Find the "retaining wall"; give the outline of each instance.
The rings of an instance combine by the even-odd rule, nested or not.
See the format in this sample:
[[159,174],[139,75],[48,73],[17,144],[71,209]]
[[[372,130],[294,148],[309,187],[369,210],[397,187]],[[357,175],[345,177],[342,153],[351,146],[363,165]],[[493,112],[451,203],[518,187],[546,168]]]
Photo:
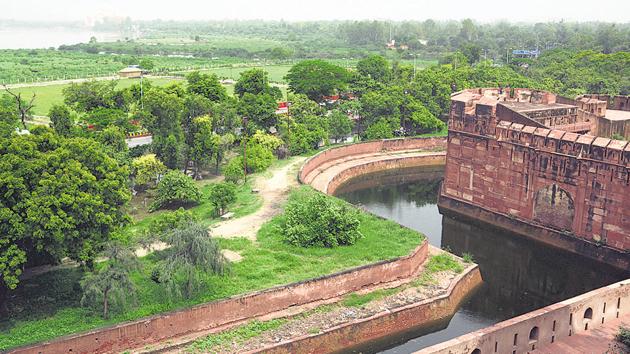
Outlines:
[[310,182],[305,178],[317,170],[321,166],[327,163],[349,156],[391,151],[420,150],[434,150],[446,148],[446,139],[441,137],[434,138],[411,138],[389,139],[372,141],[335,147],[324,151],[310,158],[302,167],[299,173],[299,182],[306,183]]
[[526,353],[531,350],[542,347],[559,339],[581,332],[590,331],[606,322],[624,315],[630,312],[630,279],[628,279],[581,295],[508,320],[495,325],[424,349],[415,353],[420,354],[434,353],[438,354],[501,353]]
[[401,169],[422,166],[444,166],[446,159],[445,153],[438,153],[431,155],[415,156],[392,158],[374,161],[359,165],[350,167],[333,176],[328,182],[323,192],[332,195],[334,195],[338,187],[339,187],[349,180],[355,177],[380,171],[395,169]]
[[436,321],[450,317],[455,313],[461,303],[482,281],[478,267],[475,265],[468,268],[453,281],[445,294],[420,302],[401,307],[397,309],[384,311],[368,318],[356,320],[330,329],[318,334],[308,335],[272,346],[251,352],[256,353],[286,354],[291,353],[327,353],[336,352],[390,336],[407,331],[411,328],[429,324]]
[[427,257],[429,244],[426,240],[409,255],[351,269],[339,273],[260,291],[200,305],[187,309],[159,315],[119,325],[95,330],[85,333],[63,337],[53,341],[33,345],[12,350],[11,353],[29,354],[56,353],[100,353],[119,352],[132,348],[136,348],[177,337],[234,323],[279,311],[289,307],[332,298],[356,291],[368,286],[408,278],[418,273]]

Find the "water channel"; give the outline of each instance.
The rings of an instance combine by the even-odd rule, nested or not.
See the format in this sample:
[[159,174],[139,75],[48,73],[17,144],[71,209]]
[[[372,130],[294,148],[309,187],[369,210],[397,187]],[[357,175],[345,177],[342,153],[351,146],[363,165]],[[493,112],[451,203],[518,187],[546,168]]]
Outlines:
[[418,328],[411,328],[406,332],[348,351],[358,353],[408,353],[476,330],[629,277],[630,274],[614,268],[480,223],[461,219],[453,215],[441,215],[436,204],[439,187],[443,173],[443,168],[430,167],[399,170],[360,176],[347,182],[337,190],[336,196],[381,216],[395,221],[425,234],[432,245],[448,249],[458,255],[469,253],[479,265],[484,284],[465,301],[453,317],[445,321]]

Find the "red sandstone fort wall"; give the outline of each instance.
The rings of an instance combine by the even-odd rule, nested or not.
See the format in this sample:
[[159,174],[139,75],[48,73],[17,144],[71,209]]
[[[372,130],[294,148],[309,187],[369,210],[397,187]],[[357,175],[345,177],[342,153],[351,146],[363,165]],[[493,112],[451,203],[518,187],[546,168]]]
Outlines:
[[447,146],[447,162],[442,195],[518,219],[548,227],[586,240],[605,244],[619,250],[630,250],[630,144],[625,142],[503,121],[497,122],[492,106],[476,105],[474,113],[466,111],[464,103],[453,101]]

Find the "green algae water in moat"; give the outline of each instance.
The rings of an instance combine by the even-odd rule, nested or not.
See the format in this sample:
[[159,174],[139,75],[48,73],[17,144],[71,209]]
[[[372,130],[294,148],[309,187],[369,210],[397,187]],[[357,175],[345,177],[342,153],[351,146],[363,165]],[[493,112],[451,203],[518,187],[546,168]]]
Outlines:
[[336,196],[379,215],[424,233],[432,245],[448,249],[457,255],[470,254],[479,266],[485,284],[465,301],[451,319],[422,328],[412,328],[407,331],[361,347],[348,349],[348,352],[375,353],[408,353],[488,326],[499,322],[627,278],[630,274],[609,266],[528,239],[472,220],[461,219],[453,215],[440,215],[437,205],[437,198],[444,168],[424,167],[389,171],[360,176],[347,182],[337,189]]

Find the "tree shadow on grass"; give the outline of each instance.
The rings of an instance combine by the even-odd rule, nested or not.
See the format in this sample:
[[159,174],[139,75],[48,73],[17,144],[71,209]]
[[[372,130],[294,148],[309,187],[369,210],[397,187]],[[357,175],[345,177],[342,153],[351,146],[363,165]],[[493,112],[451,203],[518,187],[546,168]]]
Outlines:
[[0,331],[6,331],[13,327],[15,322],[19,321],[36,320],[49,317],[61,310],[65,308],[80,306],[80,302],[82,294],[80,284],[80,280],[84,272],[78,267],[73,268],[63,268],[50,271],[26,280],[21,281],[17,289],[9,292],[6,301],[6,307],[8,311],[8,316],[0,321]]

